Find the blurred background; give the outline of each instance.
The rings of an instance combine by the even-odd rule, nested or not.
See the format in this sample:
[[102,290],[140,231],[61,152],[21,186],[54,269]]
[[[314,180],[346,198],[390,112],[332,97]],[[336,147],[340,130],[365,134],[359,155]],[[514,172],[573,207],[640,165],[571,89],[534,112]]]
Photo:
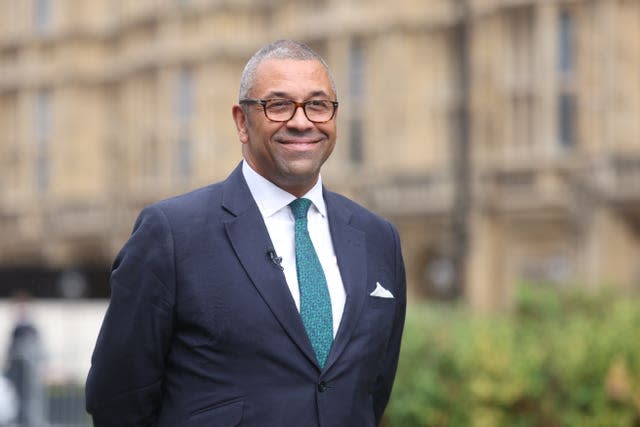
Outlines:
[[[130,233],[136,215],[145,204],[225,178],[241,158],[231,114],[243,66],[255,49],[276,38],[304,40],[327,59],[337,82],[340,105],[338,144],[322,175],[327,186],[349,196],[396,223],[402,236],[411,304],[398,380],[385,421],[388,426],[483,426],[640,425],[640,311],[637,296],[640,289],[640,0],[394,0],[237,0],[0,0],[0,364],[18,397],[0,393],[0,426],[18,413],[23,425],[90,426],[83,411],[83,385],[101,320],[108,302],[110,264]],[[11,404],[27,394],[30,406]]]

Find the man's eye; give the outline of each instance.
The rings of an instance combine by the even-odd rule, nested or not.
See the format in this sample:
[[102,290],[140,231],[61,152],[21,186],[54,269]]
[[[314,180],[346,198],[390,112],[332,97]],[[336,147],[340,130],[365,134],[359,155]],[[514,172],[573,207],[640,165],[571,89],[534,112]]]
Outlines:
[[315,101],[310,101],[307,103],[307,107],[312,109],[315,111],[319,111],[326,110],[329,108],[329,104],[325,101],[319,100]]
[[286,100],[281,100],[283,101],[276,100],[278,101],[270,101],[267,105],[269,109],[277,110],[280,109],[288,109],[291,103],[290,102]]

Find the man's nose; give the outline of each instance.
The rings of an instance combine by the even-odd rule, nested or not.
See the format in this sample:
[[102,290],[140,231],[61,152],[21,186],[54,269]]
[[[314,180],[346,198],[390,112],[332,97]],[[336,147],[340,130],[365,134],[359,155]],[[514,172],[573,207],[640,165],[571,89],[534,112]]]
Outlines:
[[313,123],[307,118],[302,106],[296,106],[296,109],[292,118],[287,122],[287,126],[296,128],[301,129],[305,129],[313,127]]

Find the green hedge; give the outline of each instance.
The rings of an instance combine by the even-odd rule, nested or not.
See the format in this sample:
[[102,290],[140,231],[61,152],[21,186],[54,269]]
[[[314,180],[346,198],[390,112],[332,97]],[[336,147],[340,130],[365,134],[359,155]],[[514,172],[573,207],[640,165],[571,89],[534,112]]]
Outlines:
[[640,426],[640,299],[626,298],[608,293],[589,295],[577,293],[559,293],[548,286],[522,286],[519,291],[515,308],[510,314],[478,315],[459,307],[430,304],[409,306],[399,368],[384,424],[389,427],[438,426],[475,426],[479,427],[516,426]]

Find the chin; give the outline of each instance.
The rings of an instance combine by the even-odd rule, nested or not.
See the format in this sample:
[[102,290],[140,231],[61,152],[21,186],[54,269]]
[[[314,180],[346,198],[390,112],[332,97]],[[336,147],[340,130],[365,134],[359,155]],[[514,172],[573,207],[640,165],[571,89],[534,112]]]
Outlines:
[[307,176],[312,176],[316,175],[319,171],[322,163],[315,159],[309,158],[298,158],[284,161],[283,160],[280,164],[279,170],[286,175],[293,176],[298,176],[302,177]]
[[294,166],[289,168],[288,173],[289,177],[295,180],[304,181],[315,180],[318,175],[320,171],[320,168],[315,166],[311,167],[308,165],[303,166]]

